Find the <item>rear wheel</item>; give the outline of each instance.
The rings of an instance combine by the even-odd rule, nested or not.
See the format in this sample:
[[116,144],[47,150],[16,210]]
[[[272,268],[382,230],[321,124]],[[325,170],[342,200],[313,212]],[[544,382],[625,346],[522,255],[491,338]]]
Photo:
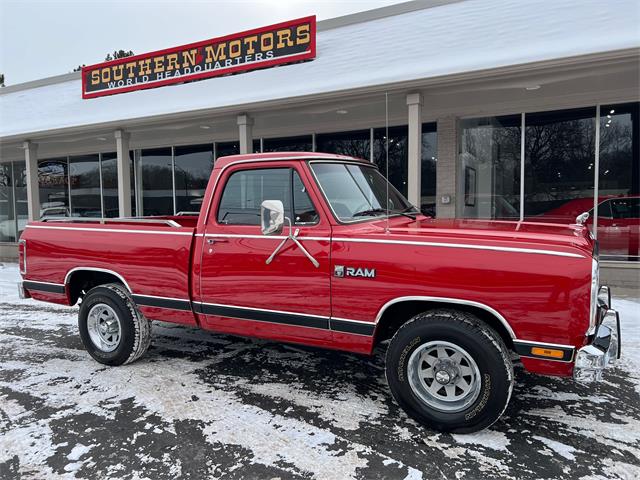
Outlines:
[[424,424],[437,430],[461,433],[469,433],[488,427],[498,419],[508,405],[513,385],[513,367],[506,347],[498,334],[472,314],[453,310],[435,310],[417,315],[398,330],[390,342],[386,358],[386,374],[389,385],[396,400],[410,416]]
[[142,356],[148,348],[151,338],[151,324],[138,310],[126,289],[119,284],[106,284],[91,289],[84,298],[80,306],[79,315],[79,330],[82,341],[87,351],[96,361],[108,365],[115,366],[133,362]]

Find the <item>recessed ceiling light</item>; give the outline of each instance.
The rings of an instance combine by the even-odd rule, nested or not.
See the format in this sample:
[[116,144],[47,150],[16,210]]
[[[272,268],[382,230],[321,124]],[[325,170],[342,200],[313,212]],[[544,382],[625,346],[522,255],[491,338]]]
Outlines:
[[616,113],[615,112],[614,108],[613,110],[612,108],[609,113],[612,114]]
[[97,137],[97,140],[101,141],[105,141],[108,139],[105,137]]
[[343,109],[336,110],[336,113],[342,115],[347,114],[348,112],[348,110],[344,109]]
[[200,128],[203,129],[209,129],[212,128],[208,125],[200,125]]
[[540,85],[533,85],[525,87],[526,90],[530,91],[537,90],[541,88]]

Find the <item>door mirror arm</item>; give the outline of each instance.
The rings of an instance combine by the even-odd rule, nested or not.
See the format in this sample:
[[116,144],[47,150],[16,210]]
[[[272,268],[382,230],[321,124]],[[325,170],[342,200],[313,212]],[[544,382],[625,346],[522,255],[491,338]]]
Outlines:
[[319,267],[319,263],[306,249],[298,239],[299,232],[299,228],[296,228],[294,233],[291,219],[284,215],[284,210],[283,203],[278,200],[264,200],[261,205],[261,228],[263,235],[277,235],[282,233],[285,221],[289,228],[288,234],[279,244],[266,261],[266,264],[270,264],[278,253],[280,252],[288,240],[293,241],[301,250],[317,269]]

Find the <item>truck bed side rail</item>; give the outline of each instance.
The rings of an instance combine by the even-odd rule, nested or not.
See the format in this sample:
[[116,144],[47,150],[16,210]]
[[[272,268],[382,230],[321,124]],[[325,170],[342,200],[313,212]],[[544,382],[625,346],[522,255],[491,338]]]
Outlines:
[[54,218],[48,218],[40,220],[43,222],[53,222],[76,223],[98,223],[102,224],[113,223],[134,223],[138,224],[141,223],[159,225],[164,225],[176,228],[180,228],[183,226],[173,220],[165,219],[141,218],[132,217],[122,218],[90,218],[68,217],[58,217]]

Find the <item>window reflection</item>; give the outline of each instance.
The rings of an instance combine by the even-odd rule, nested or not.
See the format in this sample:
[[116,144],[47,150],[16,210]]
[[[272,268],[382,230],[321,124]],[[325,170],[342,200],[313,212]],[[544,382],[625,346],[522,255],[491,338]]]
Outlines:
[[319,134],[316,137],[316,151],[324,153],[331,153],[351,156],[364,159],[370,159],[371,147],[370,130],[361,130],[357,131],[353,131]]
[[537,216],[536,220],[540,220],[567,223],[573,223],[578,214],[585,211],[583,205],[593,201],[595,170],[595,108],[527,114],[525,118],[526,125],[525,136],[525,218]]
[[0,163],[0,241],[4,242],[15,241],[16,235],[16,226],[14,206],[13,179],[13,169],[11,163]]
[[41,219],[60,217],[65,217],[70,215],[68,197],[68,160],[65,156],[60,158],[45,159],[38,162],[38,172],[40,204],[40,215]]
[[27,224],[28,218],[27,182],[26,167],[25,162],[13,162],[13,175],[15,198],[15,210],[17,218],[17,238],[19,238]]
[[215,156],[216,160],[219,158],[231,155],[236,155],[240,153],[240,149],[238,140],[233,142],[215,142]]
[[[389,140],[388,144],[389,152],[388,160],[389,180],[405,197],[407,195],[408,167],[408,126],[398,126],[388,128]],[[386,128],[375,128],[374,134],[373,158],[383,176],[386,176],[387,163],[386,156]]]
[[640,138],[639,104],[601,106],[600,121],[599,197],[597,238],[599,242],[601,258],[611,260],[625,260],[636,261],[640,260]]
[[519,115],[461,120],[460,158],[462,167],[460,176],[463,198],[458,201],[464,218],[481,218],[515,220],[519,220],[520,186],[520,159],[521,119]]
[[175,161],[176,212],[199,212],[203,199],[206,188],[213,166],[213,144],[205,144],[199,145],[176,147],[174,149]]
[[100,191],[100,171],[99,154],[93,154],[95,155],[69,156],[69,177],[71,197],[71,216],[90,217],[102,217],[102,209]]
[[301,136],[278,138],[263,139],[263,152],[269,152],[294,151],[312,151],[312,139],[311,135],[304,135],[306,136]]
[[[101,154],[101,163],[102,173],[104,214],[106,218],[114,218],[119,216],[118,188],[117,175],[117,154],[113,152]],[[136,215],[135,181],[133,163],[133,152],[130,152],[130,158],[129,162],[130,166],[131,186],[131,197],[132,215]]]
[[437,130],[436,123],[422,124],[422,144],[421,167],[421,197],[420,208],[423,213],[430,216],[435,217],[436,213],[437,149]]
[[143,216],[171,215],[174,213],[173,196],[172,161],[172,152],[170,147],[168,148],[144,149],[140,151],[139,166],[139,170],[141,173],[141,181],[137,181],[142,188],[142,195],[138,196],[142,204],[142,212]]

